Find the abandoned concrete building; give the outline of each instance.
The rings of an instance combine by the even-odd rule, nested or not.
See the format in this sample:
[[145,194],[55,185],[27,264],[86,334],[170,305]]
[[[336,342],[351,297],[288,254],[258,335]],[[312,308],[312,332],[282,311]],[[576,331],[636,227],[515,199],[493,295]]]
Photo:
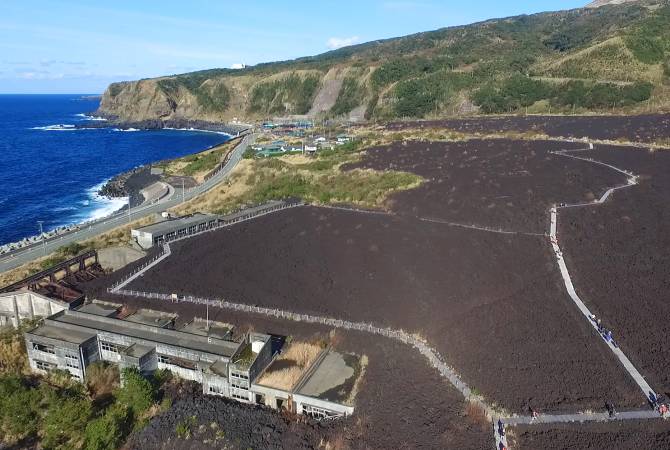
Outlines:
[[277,340],[266,334],[249,332],[239,341],[230,341],[230,330],[221,325],[212,334],[202,321],[194,321],[179,330],[171,329],[170,322],[153,325],[140,320],[132,321],[121,319],[112,312],[115,307],[89,303],[78,310],[64,309],[46,318],[40,325],[24,334],[31,369],[37,372],[59,369],[69,372],[74,379],[84,381],[87,367],[93,362],[104,361],[118,364],[120,368],[135,368],[147,375],[158,369],[168,369],[183,379],[195,381],[202,384],[203,393],[234,399],[243,403],[258,404],[321,418],[333,418],[352,414],[354,410],[351,393],[360,374],[346,364],[353,356],[322,349],[311,365],[303,368],[296,382],[284,383],[280,386],[272,383],[258,383],[273,366],[281,363],[281,354],[277,346]]
[[131,237],[139,246],[145,250],[169,241],[185,237],[215,228],[222,225],[226,225],[249,219],[275,210],[301,203],[294,201],[281,201],[273,200],[263,204],[247,208],[224,216],[209,214],[197,213],[190,215],[162,220],[154,224],[131,230]]
[[197,213],[192,215],[169,219],[150,225],[136,229],[131,229],[131,237],[142,249],[148,249],[163,242],[171,240],[213,228],[219,223],[219,216],[215,215]]
[[101,275],[103,271],[98,262],[98,254],[94,251],[90,251],[51,267],[47,270],[36,273],[23,280],[0,289],[0,327],[7,326],[17,327],[22,320],[48,317],[60,311],[75,308],[83,304],[85,295],[75,287],[78,282],[90,280]]

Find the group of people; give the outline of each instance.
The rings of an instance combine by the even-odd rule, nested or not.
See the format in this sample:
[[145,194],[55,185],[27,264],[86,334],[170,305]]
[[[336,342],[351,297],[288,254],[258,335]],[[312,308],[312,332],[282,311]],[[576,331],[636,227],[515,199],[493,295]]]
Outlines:
[[497,432],[499,436],[500,437],[498,446],[498,450],[507,450],[507,448],[505,444],[505,431],[504,424],[500,418],[497,423]]
[[609,343],[616,347],[617,345],[613,338],[612,331],[604,327],[601,320],[597,319],[595,315],[591,315],[590,318],[595,324],[597,327],[598,331],[603,338]]
[[649,401],[652,408],[659,413],[662,417],[667,418],[665,417],[670,417],[670,407],[668,403],[662,396],[657,396],[653,391],[649,391]]

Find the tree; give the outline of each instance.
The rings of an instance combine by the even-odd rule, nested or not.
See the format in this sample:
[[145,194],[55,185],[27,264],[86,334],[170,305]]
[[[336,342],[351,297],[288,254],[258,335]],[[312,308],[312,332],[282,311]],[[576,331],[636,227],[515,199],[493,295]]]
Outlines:
[[92,421],[86,426],[85,437],[85,448],[88,450],[114,450],[120,446],[129,431],[130,411],[126,407],[119,405],[114,405],[102,416]]
[[154,402],[156,394],[155,390],[151,382],[140,374],[136,369],[125,368],[122,373],[123,386],[117,392],[117,400],[119,404],[129,408],[135,418],[139,417],[143,413],[149,409]]
[[15,376],[0,377],[0,434],[8,437],[10,436],[18,440],[26,437],[35,433],[39,427],[39,418],[38,414],[40,399],[41,397],[39,391],[32,389],[21,379]]
[[50,399],[43,421],[42,434],[42,447],[46,449],[55,449],[79,447],[83,439],[83,433],[91,415],[91,403],[86,399],[82,397],[69,397],[73,394],[67,391],[62,394],[57,394]]

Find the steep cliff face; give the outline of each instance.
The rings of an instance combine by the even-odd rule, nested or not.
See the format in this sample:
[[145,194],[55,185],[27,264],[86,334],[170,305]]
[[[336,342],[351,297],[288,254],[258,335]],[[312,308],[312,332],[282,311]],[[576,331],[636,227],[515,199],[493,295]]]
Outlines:
[[526,110],[538,113],[569,111],[613,111],[633,113],[652,108],[660,112],[670,108],[670,8],[668,0],[596,0],[588,8],[499,19],[349,47],[312,57],[259,65],[241,70],[216,69],[160,78],[111,84],[103,96],[99,113],[128,122],[183,119],[217,122],[235,120],[248,121],[276,116],[299,115],[378,119],[434,117],[465,112],[505,113]]
[[102,96],[100,107],[100,112],[104,112],[106,115],[117,116],[129,121],[142,120],[146,118],[160,118],[169,116],[175,111],[165,95],[158,89],[156,80],[141,80],[143,81],[117,83],[111,84]]

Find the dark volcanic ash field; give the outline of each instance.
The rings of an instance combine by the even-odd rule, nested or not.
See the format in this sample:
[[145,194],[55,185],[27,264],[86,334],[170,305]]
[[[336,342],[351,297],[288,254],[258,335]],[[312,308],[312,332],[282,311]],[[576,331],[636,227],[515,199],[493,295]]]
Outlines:
[[[303,207],[270,215],[171,245],[173,255],[129,286],[136,290],[202,296],[399,328],[424,336],[462,377],[488,401],[512,413],[527,413],[529,406],[541,412],[601,411],[608,400],[620,409],[644,407],[646,399],[568,297],[548,242],[548,209],[552,203],[591,201],[626,178],[606,167],[553,155],[549,151],[580,148],[583,144],[536,141],[478,140],[458,143],[407,142],[369,150],[357,167],[411,171],[427,180],[421,187],[393,195],[386,206],[390,214],[374,214],[319,207]],[[643,175],[639,186],[618,192],[605,205],[571,210],[559,216],[559,235],[575,285],[589,307],[614,330],[623,349],[655,387],[667,393],[669,351],[667,310],[668,184],[663,176],[670,168],[670,158],[642,150],[596,146],[591,156]],[[359,411],[369,426],[363,427],[360,447],[382,448],[398,442],[419,443],[416,447],[433,448],[473,442],[471,448],[490,447],[490,433],[463,415],[463,399],[422,360],[409,349],[382,338],[356,337],[356,333],[343,333],[343,345],[351,351],[368,354],[375,374],[369,373],[359,396]],[[314,327],[221,310],[223,320],[247,324],[271,332],[290,334],[327,333]],[[540,431],[516,430],[522,448],[536,448],[537,442],[552,442],[563,433],[557,428]],[[186,304],[166,305],[154,300],[125,299],[137,305],[178,310],[181,316],[203,315],[199,307]],[[644,424],[627,424],[633,439],[665,439],[663,433],[643,431]],[[601,442],[597,427],[576,435],[580,446]],[[379,411],[371,391],[394,406],[400,415]],[[88,285],[89,293],[103,296],[103,284]],[[431,418],[452,414],[451,420],[437,425]],[[461,430],[469,440],[447,441]],[[435,403],[437,390],[448,395]],[[108,286],[121,272],[104,281]],[[436,434],[435,425],[448,431]]]

